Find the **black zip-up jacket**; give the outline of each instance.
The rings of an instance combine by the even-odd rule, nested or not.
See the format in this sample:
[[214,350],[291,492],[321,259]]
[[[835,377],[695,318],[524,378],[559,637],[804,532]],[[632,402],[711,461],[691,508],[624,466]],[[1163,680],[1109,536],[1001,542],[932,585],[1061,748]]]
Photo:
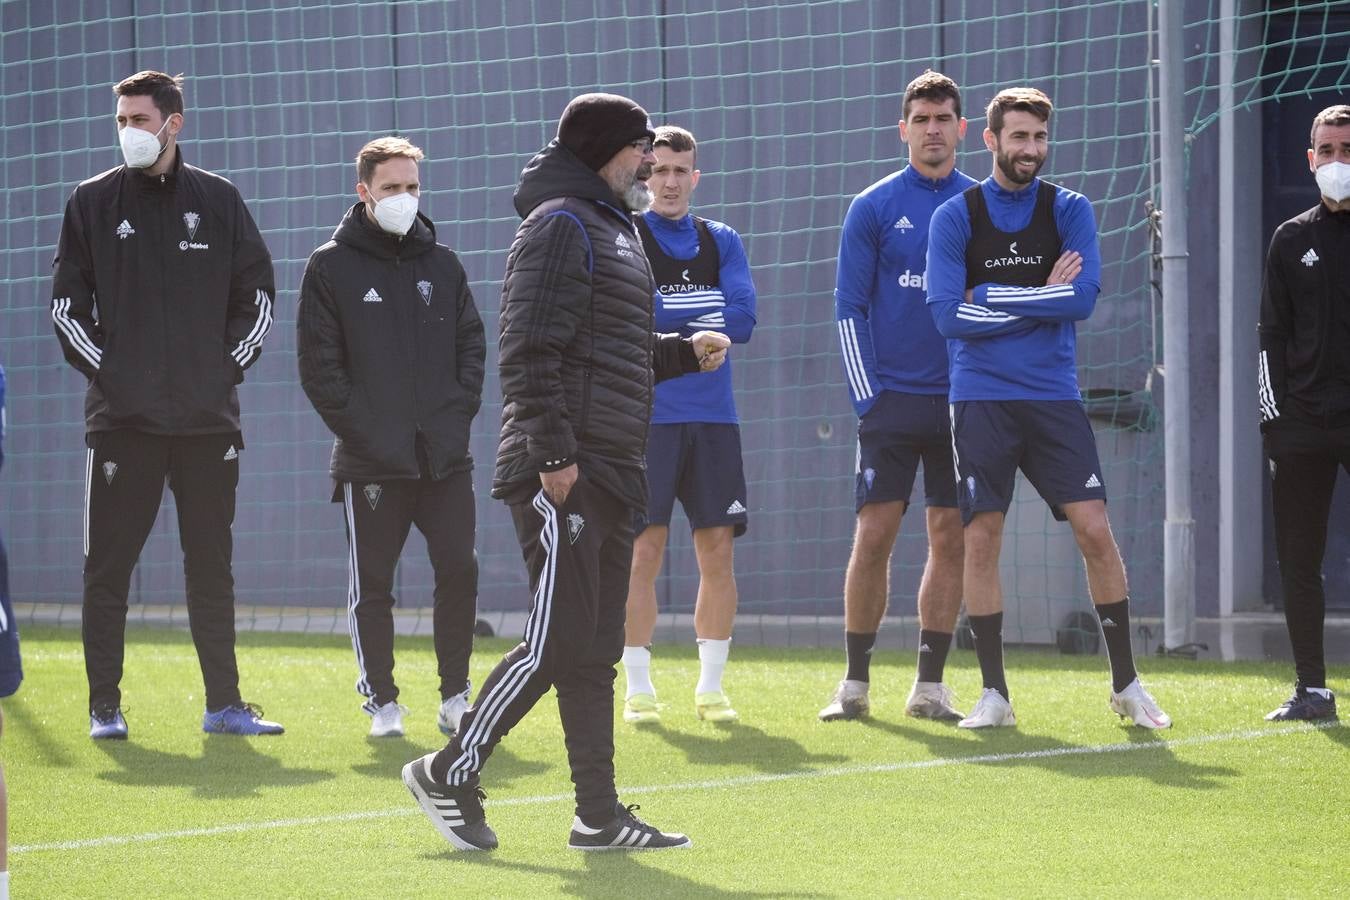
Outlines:
[[398,237],[382,230],[357,202],[345,215],[331,239],[311,254],[302,281],[297,322],[299,372],[306,395],[335,436],[330,472],[337,481],[374,481],[428,477],[437,480],[472,467],[469,445],[471,423],[479,408],[484,371],[485,332],[457,254],[436,242],[433,223],[420,213],[407,236]]
[[647,493],[644,460],[654,381],[700,370],[692,346],[677,335],[653,335],[654,281],[631,216],[625,212],[604,180],[555,139],[524,168],[515,196],[515,208],[523,219],[508,255],[500,315],[500,379],[504,397],[501,432],[492,495],[513,502],[539,487],[538,473],[577,464],[583,476],[633,508],[645,508]]
[[1260,345],[1258,377],[1262,430],[1288,420],[1324,427],[1350,426],[1350,211],[1330,212],[1321,201],[1317,206],[1283,223],[1273,235],[1268,252],[1258,328]]
[[67,201],[54,266],[51,314],[66,359],[90,380],[84,407],[88,432],[130,429],[167,436],[239,432],[238,382],[257,359],[272,322],[274,283],[271,256],[237,189],[224,178],[183,163],[178,149],[172,169],[160,177],[121,165],[81,183]]

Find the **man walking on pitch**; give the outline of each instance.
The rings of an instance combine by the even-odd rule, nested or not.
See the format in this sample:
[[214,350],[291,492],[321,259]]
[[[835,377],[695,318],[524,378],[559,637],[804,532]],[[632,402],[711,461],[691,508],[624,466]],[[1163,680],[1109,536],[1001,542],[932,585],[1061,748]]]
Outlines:
[[1336,717],[1335,697],[1327,687],[1323,640],[1325,600],[1321,569],[1326,547],[1328,524],[1338,467],[1350,472],[1350,105],[1328,106],[1314,118],[1307,158],[1321,194],[1319,204],[1279,226],[1269,246],[1260,316],[1259,390],[1262,427],[1271,476],[1277,556],[1283,585],[1285,614],[1295,662],[1296,684],[1292,697],[1265,717],[1270,720],[1310,720]]
[[942,205],[933,216],[928,252],[928,303],[939,332],[951,340],[951,414],[965,536],[964,593],[983,679],[983,694],[960,727],[979,728],[1016,724],[1004,673],[1002,650],[1002,601],[998,563],[1004,523],[1019,468],[1061,521],[1068,519],[1085,562],[1090,594],[1101,624],[1111,669],[1110,709],[1144,728],[1166,728],[1172,723],[1137,679],[1130,643],[1126,573],[1107,518],[1105,493],[1095,439],[1081,400],[1075,365],[1076,322],[1090,316],[1099,292],[1100,258],[1092,209],[1086,197],[1037,178],[1047,154],[1051,100],[1037,89],[1022,87],[1001,91],[988,106],[984,141],[993,156],[992,176]]
[[304,391],[335,436],[330,471],[335,484],[333,502],[342,502],[349,549],[348,623],[359,671],[356,687],[371,718],[370,736],[402,736],[404,710],[394,678],[392,591],[395,567],[413,523],[424,535],[434,574],[433,641],[438,664],[441,731],[453,735],[469,699],[468,672],[476,610],[475,506],[469,445],[471,423],[479,408],[485,356],[484,329],[456,253],[436,242],[434,223],[418,212],[422,151],[401,137],[385,137],[368,142],[357,155],[357,203],[348,210],[331,239],[311,255],[302,284],[297,322],[299,367]]
[[908,715],[946,720],[962,718],[942,677],[962,599],[962,531],[957,501],[947,409],[948,361],[946,341],[938,334],[926,305],[926,260],[929,220],[937,206],[977,182],[956,169],[956,149],[966,130],[958,85],[945,76],[928,70],[906,86],[899,135],[909,149],[909,165],[860,192],[851,204],[843,225],[835,296],[837,321],[847,379],[859,421],[855,493],[857,527],[844,585],[847,671],[829,704],[818,713],[821,720],[856,719],[869,712],[870,657],[888,603],[891,554],[922,461],[929,551],[918,593],[920,627],[917,677],[905,706]]
[[[630,723],[658,722],[660,713],[650,673],[651,647],[657,617],[656,582],[662,564],[674,501],[678,495],[690,523],[700,578],[694,621],[701,671],[695,690],[695,714],[705,721],[726,722],[739,718],[722,688],[722,675],[728,656],[737,602],[732,540],[746,532],[748,511],[739,429],[729,363],[713,374],[695,374],[667,380],[656,386],[646,458],[650,497],[637,525],[629,587],[624,662],[627,685],[624,718]],[[667,125],[655,129],[652,208],[636,220],[657,285],[655,320],[657,330],[690,335],[702,328],[720,332],[734,343],[748,342],[755,323],[756,295],[740,235],[724,224],[691,215],[690,200],[699,178],[695,137],[684,129]]]
[[54,266],[52,317],[66,359],[87,378],[85,550],[82,636],[89,687],[90,737],[125,739],[129,730],[120,708],[127,601],[131,574],[159,509],[166,479],[175,496],[184,562],[188,618],[205,685],[204,732],[253,735],[282,733],[281,725],[263,720],[259,709],[240,700],[236,659],[231,535],[242,441],[237,390],[271,326],[274,289],[271,256],[237,190],[225,179],[185,163],[175,141],[185,124],[181,78],[145,70],[116,84],[116,118],[124,164],[79,184],[66,205]]
[[523,220],[507,258],[500,318],[500,379],[504,395],[501,436],[492,494],[509,504],[534,594],[523,641],[498,663],[446,747],[405,765],[402,779],[443,837],[459,850],[495,849],[498,838],[485,820],[479,774],[497,743],[550,688],[555,688],[577,802],[568,846],[577,850],[658,849],[689,846],[688,837],[659,831],[636,817],[637,806],[620,805],[615,788],[613,684],[624,641],[624,612],[633,541],[632,516],[647,503],[643,462],[653,380],[717,368],[724,362],[729,340],[706,330],[687,338],[651,334],[654,282],[631,216],[649,207],[653,133],[645,110],[626,97],[590,93],[573,99],[561,117],[557,136],[525,166],[515,196],[515,207]]

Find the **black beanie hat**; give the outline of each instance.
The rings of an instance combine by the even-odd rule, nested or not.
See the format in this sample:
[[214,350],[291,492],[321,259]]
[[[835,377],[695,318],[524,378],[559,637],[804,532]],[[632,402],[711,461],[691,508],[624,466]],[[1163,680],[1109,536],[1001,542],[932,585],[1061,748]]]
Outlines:
[[559,122],[557,137],[559,141],[593,170],[598,172],[624,145],[642,139],[653,140],[655,136],[647,112],[634,101],[618,95],[605,93],[591,93],[577,96],[566,107]]

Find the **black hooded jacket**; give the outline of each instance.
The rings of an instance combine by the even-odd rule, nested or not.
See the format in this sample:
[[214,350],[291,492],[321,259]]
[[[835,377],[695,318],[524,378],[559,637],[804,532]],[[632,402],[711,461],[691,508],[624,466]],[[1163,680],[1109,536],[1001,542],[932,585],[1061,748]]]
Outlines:
[[653,278],[632,220],[604,180],[555,139],[524,168],[515,196],[515,208],[523,219],[508,255],[500,315],[500,380],[504,397],[500,440],[492,495],[513,502],[539,489],[538,473],[577,464],[582,476],[633,508],[645,507],[647,495],[644,460],[654,381],[700,370],[692,345],[675,335],[653,335]]
[[485,358],[484,329],[461,264],[451,249],[436,243],[433,223],[420,213],[408,235],[401,238],[379,229],[358,202],[347,212],[331,239],[311,254],[302,281],[297,322],[299,369],[304,392],[335,436],[330,472],[338,481],[438,478],[472,468],[469,443],[471,421],[479,410]]

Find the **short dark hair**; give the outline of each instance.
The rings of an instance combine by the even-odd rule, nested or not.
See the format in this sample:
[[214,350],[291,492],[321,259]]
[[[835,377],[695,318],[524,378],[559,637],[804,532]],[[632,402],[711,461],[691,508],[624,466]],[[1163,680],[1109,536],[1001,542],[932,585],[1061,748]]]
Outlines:
[[692,133],[681,127],[670,125],[663,125],[655,128],[655,136],[652,147],[663,146],[669,147],[672,152],[692,152],[695,166],[697,165],[697,143]]
[[1316,144],[1315,140],[1316,132],[1319,126],[1340,126],[1350,124],[1350,105],[1334,105],[1322,110],[1313,120],[1310,132],[1310,147],[1315,148]]
[[148,95],[165,119],[174,113],[182,114],[184,109],[182,86],[184,79],[182,74],[171,76],[160,71],[146,70],[130,76],[117,83],[112,90],[117,97]]
[[424,158],[423,151],[404,138],[395,136],[389,136],[371,140],[361,148],[356,158],[358,180],[364,184],[369,184],[378,165],[392,158],[407,158],[416,162]]
[[948,99],[954,101],[954,113],[959,119],[962,110],[959,85],[949,77],[929,69],[914,79],[907,85],[904,95],[902,107],[902,118],[907,120],[911,105],[914,100],[925,100],[941,104]]
[[1005,114],[1010,111],[1030,112],[1043,122],[1048,122],[1053,110],[1053,105],[1049,97],[1040,90],[1024,86],[1005,89],[997,94],[986,108],[987,126],[995,135],[1000,134]]

